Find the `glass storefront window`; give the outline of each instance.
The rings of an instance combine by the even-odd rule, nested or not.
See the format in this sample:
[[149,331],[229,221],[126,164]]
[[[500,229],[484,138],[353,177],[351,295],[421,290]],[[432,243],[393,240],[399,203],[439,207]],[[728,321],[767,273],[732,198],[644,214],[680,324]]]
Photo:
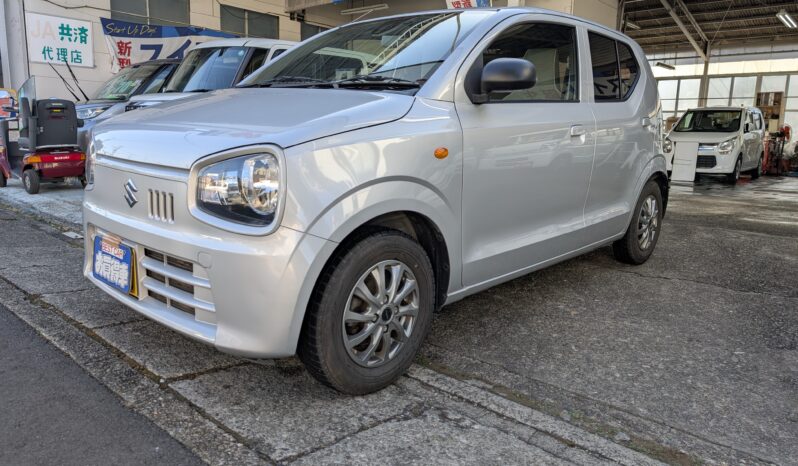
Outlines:
[[679,95],[679,99],[698,99],[699,95],[701,79],[680,79]]
[[662,80],[658,82],[658,88],[661,99],[675,99],[677,96],[677,92],[678,80]]
[[784,92],[786,87],[787,75],[781,75],[779,76],[763,76],[761,81],[760,92]]
[[749,76],[745,77],[734,77],[733,92],[732,96],[736,98],[750,98],[752,103],[755,96],[756,84],[757,76]]
[[731,85],[732,77],[722,77],[720,78],[710,78],[708,84],[708,93],[707,95],[708,99],[721,99],[728,103],[728,98],[731,92]]

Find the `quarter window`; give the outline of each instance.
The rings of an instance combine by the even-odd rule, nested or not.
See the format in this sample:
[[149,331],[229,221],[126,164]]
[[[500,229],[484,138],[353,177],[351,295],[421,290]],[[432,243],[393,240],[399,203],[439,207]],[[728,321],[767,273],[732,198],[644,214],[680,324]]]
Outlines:
[[575,29],[568,26],[544,23],[515,25],[503,33],[483,52],[483,63],[486,64],[497,58],[520,58],[528,60],[535,65],[537,78],[536,84],[532,88],[506,92],[495,92],[490,94],[490,101],[576,101],[578,97],[577,59],[575,35]]
[[599,102],[624,100],[629,96],[639,76],[639,66],[629,45],[589,31],[589,38],[593,71],[593,77],[595,100]]

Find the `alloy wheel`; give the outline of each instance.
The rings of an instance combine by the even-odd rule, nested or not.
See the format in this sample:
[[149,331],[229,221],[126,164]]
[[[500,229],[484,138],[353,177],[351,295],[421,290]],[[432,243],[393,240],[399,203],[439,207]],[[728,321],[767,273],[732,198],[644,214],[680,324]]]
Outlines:
[[419,309],[419,291],[415,276],[409,267],[397,260],[388,260],[377,263],[360,277],[350,292],[343,315],[342,337],[347,353],[359,365],[372,368],[380,366],[395,358],[403,348],[413,332]]
[[642,204],[638,217],[638,224],[637,233],[638,243],[642,251],[647,250],[654,242],[659,226],[659,212],[657,200],[654,195],[648,195]]

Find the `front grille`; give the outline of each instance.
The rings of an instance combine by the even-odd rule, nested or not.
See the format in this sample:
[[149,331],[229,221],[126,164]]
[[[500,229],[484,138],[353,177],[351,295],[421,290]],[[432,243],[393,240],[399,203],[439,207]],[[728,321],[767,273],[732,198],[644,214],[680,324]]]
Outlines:
[[716,156],[699,155],[697,158],[696,168],[714,168],[716,165]]
[[173,194],[162,191],[150,189],[148,199],[149,203],[148,210],[148,216],[152,219],[167,223],[174,223],[174,198]]
[[194,274],[195,263],[147,248],[145,248],[141,265],[145,272],[143,283],[143,288],[147,290],[148,297],[160,302],[166,306],[195,316],[198,310],[209,312],[215,312],[215,308],[210,299],[210,284],[208,280]]

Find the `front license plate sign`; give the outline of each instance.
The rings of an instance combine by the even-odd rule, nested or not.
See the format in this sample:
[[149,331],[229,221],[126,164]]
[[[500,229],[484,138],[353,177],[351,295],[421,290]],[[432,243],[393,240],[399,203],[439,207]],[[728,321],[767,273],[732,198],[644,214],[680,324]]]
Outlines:
[[133,253],[130,247],[108,238],[98,235],[94,237],[93,268],[93,276],[99,280],[109,285],[126,293],[131,293],[132,262]]

